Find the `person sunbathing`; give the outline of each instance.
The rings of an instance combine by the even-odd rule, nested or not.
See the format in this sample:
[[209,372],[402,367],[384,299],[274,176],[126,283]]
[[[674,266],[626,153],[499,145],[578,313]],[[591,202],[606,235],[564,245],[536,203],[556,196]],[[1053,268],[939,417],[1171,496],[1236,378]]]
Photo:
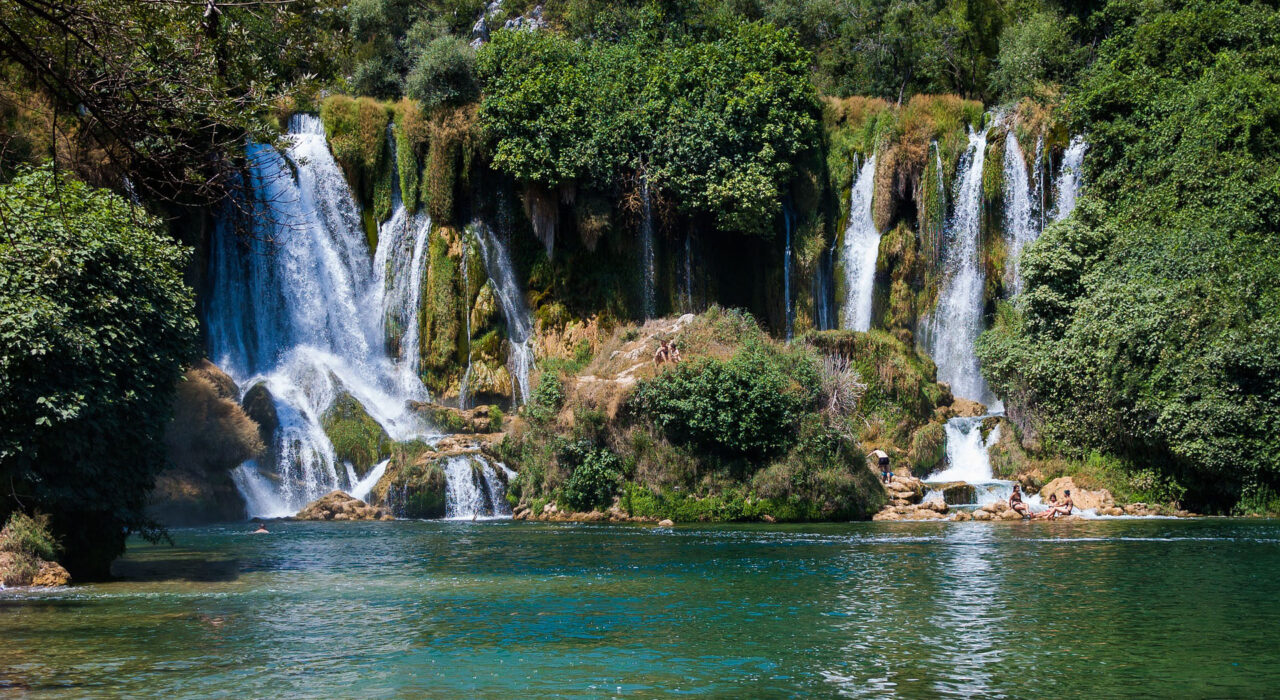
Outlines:
[[1031,517],[1029,506],[1023,500],[1019,484],[1014,484],[1012,492],[1008,500],[1009,507],[1019,514],[1025,519]]
[[666,340],[660,342],[659,346],[654,355],[653,360],[655,367],[659,367],[670,359],[670,351]]
[[1048,507],[1046,510],[1036,513],[1031,517],[1038,518],[1051,519],[1055,517],[1057,513],[1059,504],[1058,503],[1056,494],[1050,494],[1048,502]]

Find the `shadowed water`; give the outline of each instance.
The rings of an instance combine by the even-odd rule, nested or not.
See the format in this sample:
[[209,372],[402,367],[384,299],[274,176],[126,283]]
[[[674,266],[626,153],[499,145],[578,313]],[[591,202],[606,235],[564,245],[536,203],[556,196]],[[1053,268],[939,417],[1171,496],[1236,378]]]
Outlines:
[[707,696],[1082,696],[1251,697],[1268,695],[1280,684],[1280,522],[1132,520],[1102,522],[865,524],[656,528],[503,522],[277,523],[269,536],[249,536],[240,528],[176,530],[177,549],[135,542],[116,570],[125,580],[50,592],[0,593],[0,688],[27,688],[31,695],[305,697],[702,695]]

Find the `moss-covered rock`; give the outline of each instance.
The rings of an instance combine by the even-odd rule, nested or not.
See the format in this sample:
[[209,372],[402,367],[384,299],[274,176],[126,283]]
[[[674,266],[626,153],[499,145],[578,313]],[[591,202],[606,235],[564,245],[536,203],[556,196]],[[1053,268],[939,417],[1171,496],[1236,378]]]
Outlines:
[[414,519],[431,519],[444,517],[446,510],[446,493],[447,481],[442,465],[438,462],[439,456],[423,443],[416,442],[397,446],[385,474],[372,491],[371,501],[385,507],[396,517]]
[[357,399],[346,391],[338,394],[333,403],[321,417],[321,424],[333,446],[338,460],[350,463],[357,474],[362,477],[376,464],[389,457],[394,443],[383,428],[371,417]]

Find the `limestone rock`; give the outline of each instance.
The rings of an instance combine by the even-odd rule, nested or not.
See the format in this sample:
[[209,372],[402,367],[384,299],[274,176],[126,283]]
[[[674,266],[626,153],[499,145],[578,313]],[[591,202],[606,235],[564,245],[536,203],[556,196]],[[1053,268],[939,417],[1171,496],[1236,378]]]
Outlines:
[[1047,503],[1051,495],[1056,495],[1059,501],[1063,500],[1065,490],[1071,490],[1071,497],[1076,508],[1080,510],[1093,510],[1101,508],[1110,508],[1115,505],[1114,500],[1110,492],[1105,489],[1093,491],[1078,488],[1071,477],[1061,477],[1051,481],[1040,490],[1041,501]]
[[39,587],[49,587],[64,586],[69,584],[71,580],[71,576],[67,570],[59,564],[55,562],[41,561],[39,565],[39,570],[30,584]]
[[934,488],[942,492],[943,500],[947,505],[961,505],[974,503],[976,499],[976,491],[973,485],[963,482],[952,482]]
[[334,520],[338,521],[361,520],[392,520],[391,514],[383,508],[369,505],[341,491],[335,490],[308,505],[294,517],[299,520]]
[[1000,515],[1001,520],[1010,521],[1021,520],[1025,517],[1013,509],[1004,509]]
[[260,434],[260,426],[247,415],[236,399],[239,391],[231,378],[206,359],[193,366],[175,388],[174,415],[166,429],[164,440],[169,467],[159,474],[148,500],[147,515],[166,525],[173,526],[237,520],[245,518],[244,505],[229,473],[241,463],[262,453],[265,447]]
[[963,511],[959,511],[951,514],[949,520],[959,522],[969,521],[973,519],[973,518],[970,514]]
[[658,522],[658,526],[661,527],[668,527],[666,528],[674,527],[674,522],[669,519],[664,519]]
[[993,519],[993,516],[991,512],[983,510],[977,510],[972,515],[972,519],[976,521],[989,521]]
[[954,415],[958,417],[978,417],[987,414],[987,408],[979,402],[959,397],[955,397],[951,405]]

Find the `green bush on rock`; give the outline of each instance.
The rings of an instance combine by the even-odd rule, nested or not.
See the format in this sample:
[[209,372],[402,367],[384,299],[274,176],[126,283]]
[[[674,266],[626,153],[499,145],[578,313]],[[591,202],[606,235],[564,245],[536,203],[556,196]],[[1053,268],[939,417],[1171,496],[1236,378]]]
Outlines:
[[559,457],[561,465],[570,469],[570,475],[562,487],[561,501],[572,508],[583,511],[608,506],[617,489],[621,475],[619,461],[613,453],[597,448],[591,441],[578,441],[562,447]]

